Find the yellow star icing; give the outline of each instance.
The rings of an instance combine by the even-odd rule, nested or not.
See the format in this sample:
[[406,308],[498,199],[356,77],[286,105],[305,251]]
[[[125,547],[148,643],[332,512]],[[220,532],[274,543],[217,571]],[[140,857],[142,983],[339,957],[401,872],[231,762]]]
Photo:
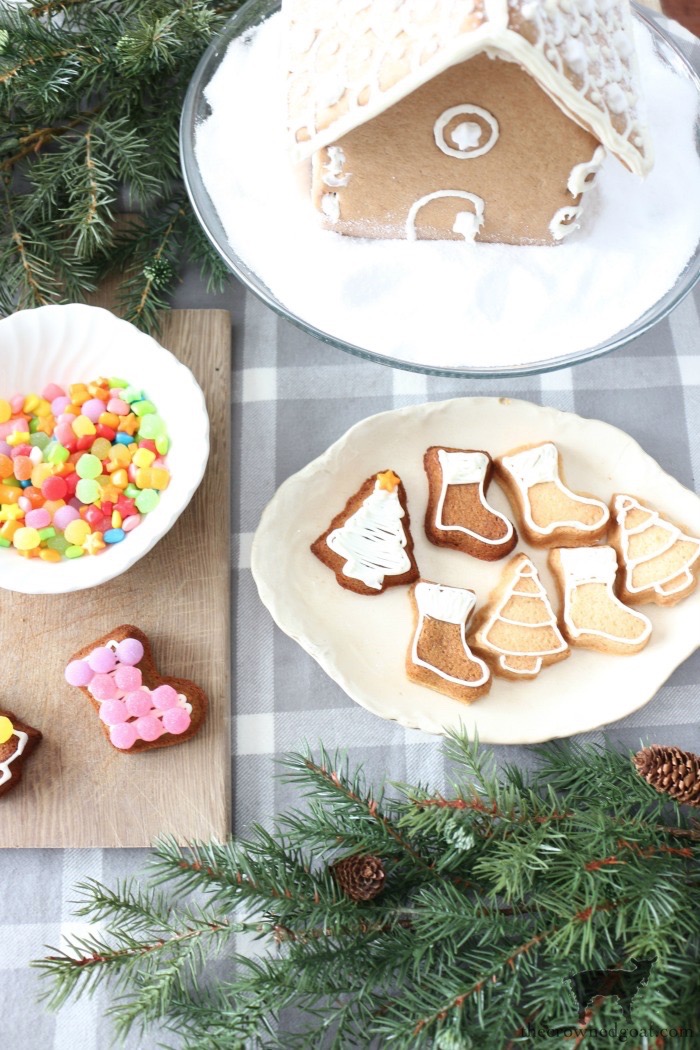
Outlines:
[[89,534],[85,539],[82,545],[84,551],[91,555],[95,555],[100,551],[105,549],[106,545],[103,539],[103,534],[98,531]]
[[377,474],[376,478],[378,488],[391,492],[395,490],[400,483],[400,479],[391,469],[385,472]]

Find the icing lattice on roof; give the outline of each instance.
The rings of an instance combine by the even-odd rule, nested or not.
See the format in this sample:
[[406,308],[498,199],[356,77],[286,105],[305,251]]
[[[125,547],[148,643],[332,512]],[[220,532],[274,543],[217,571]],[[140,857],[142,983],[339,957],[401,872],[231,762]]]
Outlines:
[[283,12],[288,24],[289,87],[289,124],[296,154],[301,159],[376,116],[449,67],[484,51],[521,64],[565,113],[588,130],[635,173],[644,174],[651,168],[652,156],[639,90],[630,0],[342,0],[335,4],[322,0],[283,0]]

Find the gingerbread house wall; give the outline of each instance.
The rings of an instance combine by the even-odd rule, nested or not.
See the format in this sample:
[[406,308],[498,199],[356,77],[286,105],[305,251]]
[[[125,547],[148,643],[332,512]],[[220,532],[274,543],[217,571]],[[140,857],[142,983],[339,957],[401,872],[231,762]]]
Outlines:
[[[470,239],[471,216],[479,211],[483,200],[483,220],[475,238],[484,241],[521,244],[554,244],[550,223],[561,209],[570,209],[578,200],[566,186],[574,167],[591,161],[599,142],[566,116],[519,65],[483,54],[451,68],[398,103],[313,156],[312,194],[327,227],[343,234],[371,238]],[[459,149],[452,132],[477,142],[462,156],[453,156],[436,145],[436,122],[453,107],[477,107],[497,120],[497,136],[487,117],[466,108],[443,122],[441,140],[449,149]],[[493,145],[477,157],[468,154],[481,148],[491,140]]]

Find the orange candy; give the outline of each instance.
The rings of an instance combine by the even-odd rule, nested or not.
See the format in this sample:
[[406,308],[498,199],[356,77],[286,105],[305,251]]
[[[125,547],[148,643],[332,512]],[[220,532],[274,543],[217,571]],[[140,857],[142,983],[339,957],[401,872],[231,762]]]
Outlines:
[[0,484],[0,504],[16,504],[23,492],[23,490],[19,487]]
[[14,459],[14,473],[17,480],[22,481],[29,480],[31,477],[34,465],[31,459],[27,456],[18,455]]
[[13,460],[8,456],[0,453],[0,480],[3,480],[13,475]]

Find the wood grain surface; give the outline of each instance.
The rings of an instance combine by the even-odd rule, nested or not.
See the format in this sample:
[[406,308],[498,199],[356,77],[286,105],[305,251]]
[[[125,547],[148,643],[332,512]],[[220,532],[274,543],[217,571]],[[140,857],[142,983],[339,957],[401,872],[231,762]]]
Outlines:
[[[205,392],[211,425],[211,454],[204,480],[184,514],[153,550],[121,577],[93,590],[59,596],[27,596],[0,590],[0,634],[3,650],[0,705],[43,731],[44,741],[26,764],[23,782],[0,801],[0,847],[146,847],[162,834],[172,834],[181,842],[226,835],[230,828],[230,673],[229,638],[230,317],[225,310],[177,310],[166,316],[159,341],[190,367]],[[150,637],[159,672],[192,679],[207,692],[211,706],[204,727],[192,741],[170,748],[134,755],[118,752],[105,740],[95,713],[80,691],[65,684],[63,669],[73,653],[119,624],[130,622],[142,628]],[[109,306],[106,292],[93,302]]]

